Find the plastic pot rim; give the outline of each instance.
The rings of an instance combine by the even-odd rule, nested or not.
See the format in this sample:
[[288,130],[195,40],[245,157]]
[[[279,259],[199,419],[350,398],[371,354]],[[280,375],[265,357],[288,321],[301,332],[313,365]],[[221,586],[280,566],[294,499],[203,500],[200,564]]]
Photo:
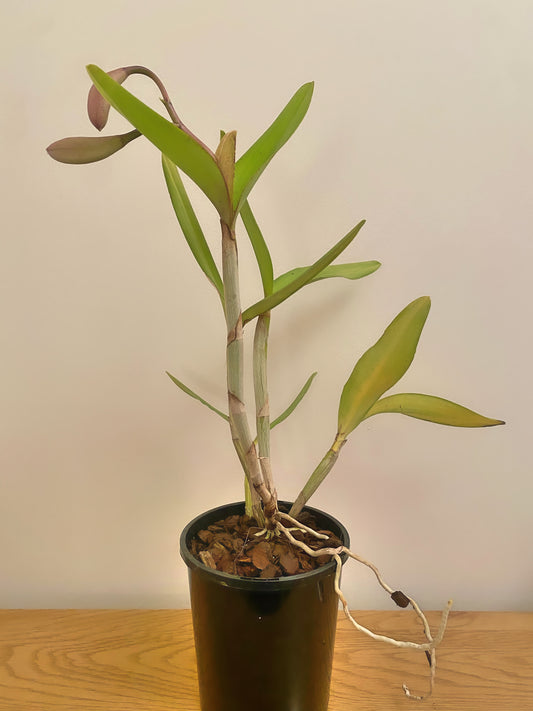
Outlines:
[[[216,521],[231,515],[244,512],[244,502],[240,501],[222,505],[208,510],[198,515],[185,526],[180,537],[180,554],[187,567],[221,585],[232,588],[247,589],[265,592],[287,589],[303,584],[314,583],[317,579],[335,572],[336,562],[332,560],[314,570],[294,575],[263,579],[239,576],[212,569],[206,566],[191,553],[188,545],[190,541],[198,531]],[[350,543],[349,535],[345,527],[333,516],[321,510],[307,505],[304,510],[314,515],[319,519],[327,519],[327,527],[333,526],[333,532],[341,538],[344,546],[348,548]],[[346,562],[347,554],[341,554],[342,563]],[[291,502],[278,502],[290,506]]]

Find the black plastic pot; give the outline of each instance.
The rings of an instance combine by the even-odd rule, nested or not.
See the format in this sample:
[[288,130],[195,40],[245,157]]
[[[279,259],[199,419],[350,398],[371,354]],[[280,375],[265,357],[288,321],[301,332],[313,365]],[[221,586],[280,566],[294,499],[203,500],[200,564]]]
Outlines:
[[[235,576],[207,568],[191,554],[188,544],[198,531],[223,518],[244,512],[244,504],[240,502],[212,509],[196,518],[185,527],[180,540],[181,555],[188,567],[201,703],[201,711],[327,711],[338,606],[338,599],[334,589],[335,563],[331,562],[308,573],[266,580]],[[316,509],[308,507],[321,528],[331,530],[349,547],[348,531],[336,519]]]

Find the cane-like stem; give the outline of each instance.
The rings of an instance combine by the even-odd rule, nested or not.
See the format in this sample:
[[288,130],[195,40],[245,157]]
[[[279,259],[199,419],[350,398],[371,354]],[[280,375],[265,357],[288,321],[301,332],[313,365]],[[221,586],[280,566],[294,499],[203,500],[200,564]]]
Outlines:
[[337,434],[333,443],[313,472],[302,490],[296,499],[290,511],[291,517],[297,517],[307,502],[329,473],[337,461],[340,450],[347,440],[344,436]]
[[[222,267],[225,297],[227,333],[227,350],[226,354],[229,419],[233,442],[245,471],[251,489],[256,491],[265,505],[269,503],[272,497],[265,484],[256,449],[250,430],[244,401],[243,332],[238,273],[238,257],[235,231],[221,220],[222,234]],[[256,505],[252,514],[261,521],[264,516]]]
[[270,456],[270,414],[267,379],[267,364],[268,340],[270,321],[270,311],[259,317],[255,328],[253,354],[254,388],[256,408],[257,439],[260,465],[265,484],[270,493],[274,494],[274,488]]

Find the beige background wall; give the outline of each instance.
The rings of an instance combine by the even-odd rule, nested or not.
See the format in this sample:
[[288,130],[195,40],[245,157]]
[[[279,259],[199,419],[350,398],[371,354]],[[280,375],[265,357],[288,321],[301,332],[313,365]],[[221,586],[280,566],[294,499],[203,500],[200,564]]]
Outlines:
[[[455,430],[390,415],[368,421],[351,438],[329,483],[311,502],[345,521],[355,549],[376,562],[394,587],[405,589],[428,608],[438,608],[452,595],[458,609],[529,609],[532,597],[531,524],[531,316],[533,107],[531,30],[533,7],[527,0],[369,1],[131,1],[18,0],[3,7],[1,142],[2,224],[0,269],[1,351],[0,607],[187,607],[187,575],[176,551],[180,529],[201,510],[241,497],[241,477],[223,422],[175,389],[163,373],[167,368],[223,408],[223,331],[217,300],[192,261],[168,203],[156,150],[139,140],[109,161],[87,167],[61,166],[46,157],[44,146],[65,135],[93,135],[84,110],[89,82],[83,66],[93,61],[107,70],[124,64],[145,64],[161,74],[183,119],[214,147],[219,129],[237,129],[241,152],[262,132],[300,83],[316,80],[314,101],[302,128],[267,171],[250,199],[271,245],[277,273],[312,261],[364,216],[368,224],[347,254],[351,260],[380,259],[382,270],[358,284],[332,281],[316,285],[274,314],[271,350],[272,409],[279,412],[313,369],[320,373],[306,402],[273,436],[274,465],[281,497],[292,498],[327,447],[335,431],[338,394],[356,359],[403,306],[419,295],[430,294],[434,304],[412,369],[397,389],[436,393],[508,421],[507,427],[477,431]],[[350,567],[343,578],[351,607],[373,608],[390,605],[367,573]],[[198,212],[216,250],[219,231],[210,207],[195,193]],[[157,95],[147,80],[138,77],[127,86],[157,107]],[[250,280],[242,286],[248,304],[260,294]],[[125,121],[114,115],[108,131],[125,131]],[[240,260],[254,267],[243,239]]]

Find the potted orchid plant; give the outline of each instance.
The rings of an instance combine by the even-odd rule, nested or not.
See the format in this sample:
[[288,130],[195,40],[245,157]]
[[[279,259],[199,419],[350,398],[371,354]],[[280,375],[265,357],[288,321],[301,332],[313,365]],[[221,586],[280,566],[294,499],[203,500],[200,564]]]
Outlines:
[[[381,265],[376,261],[341,263],[336,261],[354,240],[365,223],[361,221],[312,264],[275,276],[269,249],[247,199],[267,165],[297,129],[309,108],[314,84],[302,85],[267,129],[240,157],[236,158],[236,131],[222,132],[216,148],[209,148],[179,117],[160,78],[142,65],[124,67],[108,72],[90,64],[88,72],[93,84],[88,97],[88,116],[98,131],[105,127],[111,106],[134,127],[123,135],[64,138],[49,145],[49,156],[63,163],[82,164],[105,159],[143,135],[161,152],[164,177],[178,222],[197,263],[216,292],[226,327],[227,411],[221,411],[171,373],[167,373],[177,387],[206,406],[226,422],[245,481],[244,501],[205,512],[187,526],[181,538],[181,554],[188,565],[202,707],[203,711],[289,710],[326,711],[338,600],[356,628],[379,640],[425,652],[430,666],[430,694],[435,681],[436,649],[443,636],[451,603],[446,604],[438,631],[433,633],[416,600],[388,585],[375,565],[350,551],[347,530],[332,517],[307,505],[310,498],[329,474],[350,434],[361,422],[381,413],[397,413],[439,424],[463,427],[485,427],[504,424],[441,397],[417,393],[387,394],[411,366],[430,307],[430,297],[421,296],[402,308],[372,347],[357,359],[340,395],[335,436],[294,503],[278,501],[278,484],[270,458],[270,431],[288,417],[306,395],[316,374],[312,374],[292,402],[276,418],[271,417],[268,390],[268,343],[271,318],[280,304],[312,282],[328,278],[359,279],[375,272]],[[400,607],[412,606],[423,623],[425,642],[395,640],[365,629],[353,618],[340,587],[341,567],[349,557],[372,569],[380,585]],[[255,254],[264,295],[250,306],[241,304],[238,250],[241,221]],[[184,172],[211,202],[220,220],[220,246],[217,257],[206,239],[180,175]],[[157,85],[168,119],[139,100],[121,85],[133,74],[146,75]],[[249,366],[253,375],[253,407],[244,386],[245,360],[244,339],[253,329],[253,347]],[[404,685],[406,696],[423,699]]]

